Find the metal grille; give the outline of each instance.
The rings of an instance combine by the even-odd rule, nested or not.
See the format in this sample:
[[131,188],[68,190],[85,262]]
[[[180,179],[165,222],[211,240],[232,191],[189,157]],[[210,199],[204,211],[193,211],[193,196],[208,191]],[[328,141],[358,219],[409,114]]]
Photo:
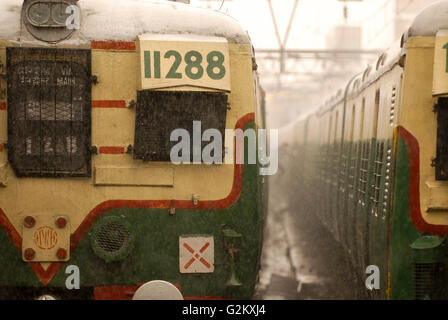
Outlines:
[[[170,161],[170,154],[171,148],[178,142],[171,142],[170,137],[173,130],[178,129],[184,129],[189,132],[191,140],[190,146],[193,146],[193,121],[201,121],[201,133],[208,129],[215,129],[220,132],[222,137],[225,137],[225,131],[227,107],[227,95],[222,93],[200,92],[143,91],[139,91],[138,96],[134,153],[134,158],[150,161]],[[222,154],[224,157],[224,140],[222,146]],[[202,142],[203,149],[209,142]],[[193,151],[190,156],[193,157]]]
[[435,169],[436,173],[436,180],[448,180],[448,98],[440,98],[438,103],[436,107],[437,115],[437,156],[434,162]]
[[439,299],[441,290],[440,285],[442,282],[442,271],[443,265],[440,263],[415,263],[414,266],[414,270],[413,274],[414,278],[414,297],[416,300],[420,300]]
[[352,194],[354,193],[355,185],[356,180],[355,182],[356,167],[358,150],[358,144],[353,142],[351,143],[350,152],[350,158],[348,180],[348,184],[351,195]]
[[131,237],[130,231],[120,222],[109,222],[99,228],[96,232],[94,236],[96,242],[99,248],[107,254],[119,254],[123,251],[126,250],[129,244]]
[[22,48],[7,48],[8,104],[8,152],[9,160],[17,176],[34,176],[45,177],[68,176],[90,176],[91,99],[91,86],[90,79],[91,59],[89,50]]
[[360,166],[359,175],[358,194],[358,198],[361,204],[365,206],[367,194],[368,167],[369,163],[369,142],[361,142],[361,146],[360,151],[361,149]]
[[384,142],[378,142],[380,143],[376,143],[375,154],[374,168],[373,179],[371,187],[371,199],[375,207],[380,201],[380,194],[382,182],[382,180],[383,174],[382,176],[383,167],[384,161],[383,163],[384,151]]

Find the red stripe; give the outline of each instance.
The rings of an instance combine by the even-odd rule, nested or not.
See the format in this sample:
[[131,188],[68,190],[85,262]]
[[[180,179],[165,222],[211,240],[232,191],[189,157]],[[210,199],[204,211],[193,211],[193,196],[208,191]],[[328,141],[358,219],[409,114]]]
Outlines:
[[214,296],[187,296],[183,298],[185,299],[183,300],[233,300],[230,298]]
[[207,268],[210,268],[211,266],[205,259],[201,257],[200,260]]
[[131,300],[134,294],[139,286],[102,286],[94,288],[94,299],[97,300]]
[[121,100],[95,100],[97,101],[92,101],[92,108],[125,108],[127,107],[126,102],[127,101]]
[[122,50],[135,51],[136,49],[136,43],[134,42],[113,41],[92,41],[91,44],[91,49],[112,50]]
[[4,147],[1,143],[0,145],[0,151],[1,153],[4,149]]
[[0,102],[0,110],[6,110],[7,108],[7,103],[5,102]]
[[203,253],[210,245],[210,243],[208,242],[200,249],[200,253]]
[[195,258],[191,258],[184,267],[184,269],[188,269],[191,265],[191,264],[195,262]]
[[[126,286],[100,286],[94,288],[94,300],[131,300],[133,296],[137,290],[141,285],[128,285]],[[188,296],[184,297],[184,300],[230,300],[230,298],[221,297],[215,296],[201,296]],[[178,285],[174,284],[180,291],[182,290]]]
[[190,253],[194,254],[195,253],[194,249],[193,249],[186,243],[183,244],[183,245]]
[[7,235],[11,240],[15,247],[21,251],[22,247],[22,239],[20,235],[14,227],[10,222],[3,210],[0,207],[0,224],[3,228]]
[[99,148],[99,153],[102,154],[112,154],[114,155],[119,154],[123,154],[125,153],[125,149],[124,147],[108,146],[104,146]]
[[[109,210],[115,209],[132,208],[165,209],[169,209],[173,200],[110,200],[97,205],[85,218],[81,224],[71,237],[71,252],[73,252],[79,243],[84,237],[98,218],[104,213]],[[199,201],[198,206],[189,200],[184,200],[174,201],[176,209],[203,210],[216,210],[229,208],[239,199],[242,189],[242,164],[235,164],[234,169],[234,178],[232,190],[226,198],[215,201]],[[44,285],[47,285],[58,271],[65,263],[53,262],[46,271],[39,263],[29,263],[30,266]],[[1,209],[0,210],[0,224],[3,228],[19,251],[21,252],[22,243],[22,239]],[[254,121],[254,113],[249,113],[240,119],[237,123],[235,129],[240,129],[244,130],[247,124]]]
[[421,212],[420,199],[420,161],[419,144],[416,138],[401,125],[399,128],[399,135],[404,141],[408,149],[409,159],[409,173],[410,177],[409,188],[409,204],[410,218],[416,229],[422,233],[425,233],[443,236],[448,236],[448,226],[428,224],[424,219]]

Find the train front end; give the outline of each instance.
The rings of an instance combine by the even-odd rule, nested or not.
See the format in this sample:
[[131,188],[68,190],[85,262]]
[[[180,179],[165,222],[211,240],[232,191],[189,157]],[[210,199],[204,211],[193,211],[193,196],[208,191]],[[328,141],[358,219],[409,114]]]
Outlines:
[[256,119],[260,118],[256,96],[258,90],[251,43],[243,29],[232,19],[224,14],[166,1],[46,0],[3,0],[0,4],[0,66],[0,269],[0,299],[26,299],[47,298],[64,299],[251,298],[257,279],[264,215],[265,186],[257,164],[223,161],[249,146],[234,143],[234,131],[256,129]]
[[394,214],[391,219],[391,256],[390,297],[394,299],[448,299],[448,249],[446,239],[448,235],[448,218],[447,131],[448,61],[447,56],[448,30],[447,17],[448,1],[440,1],[428,7],[419,14],[403,39],[403,48],[406,54],[404,69],[402,94],[395,138],[396,173]]

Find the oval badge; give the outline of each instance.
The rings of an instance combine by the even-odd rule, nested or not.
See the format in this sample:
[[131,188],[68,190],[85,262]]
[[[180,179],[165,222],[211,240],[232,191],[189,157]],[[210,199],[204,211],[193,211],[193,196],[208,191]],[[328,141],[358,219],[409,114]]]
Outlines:
[[58,241],[58,237],[56,231],[52,228],[48,226],[44,226],[39,228],[35,231],[33,238],[34,242],[40,249],[45,250],[49,250],[55,247]]

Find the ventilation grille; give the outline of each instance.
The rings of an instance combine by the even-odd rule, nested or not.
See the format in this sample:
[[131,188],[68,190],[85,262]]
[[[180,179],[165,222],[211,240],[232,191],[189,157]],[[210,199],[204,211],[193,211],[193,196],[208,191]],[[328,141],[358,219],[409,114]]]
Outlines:
[[133,239],[129,224],[117,217],[110,217],[113,219],[106,219],[98,223],[90,234],[93,248],[96,254],[101,258],[107,261],[117,261],[126,257],[132,249]]
[[413,274],[414,278],[414,298],[417,300],[422,300],[439,299],[440,295],[440,286],[442,281],[443,265],[440,263],[418,263],[414,265],[414,270]]

